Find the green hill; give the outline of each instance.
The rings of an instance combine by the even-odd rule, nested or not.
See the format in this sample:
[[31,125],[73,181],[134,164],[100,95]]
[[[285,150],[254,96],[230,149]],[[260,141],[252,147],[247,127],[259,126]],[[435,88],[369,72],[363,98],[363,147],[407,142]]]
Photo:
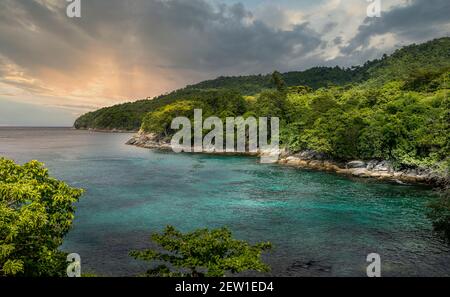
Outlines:
[[[140,128],[142,119],[147,112],[157,109],[162,106],[208,90],[235,90],[239,92],[243,95],[253,95],[267,89],[274,89],[271,80],[271,74],[259,75],[228,77],[221,77],[191,85],[166,95],[159,96],[152,99],[142,100],[130,103],[126,103],[100,109],[83,115],[76,120],[74,127],[78,129],[95,129],[106,130],[110,129],[127,130],[136,130]],[[328,67],[316,67],[302,72],[290,72],[282,74],[285,81],[288,86],[294,86],[301,85],[308,86],[314,89],[336,85],[343,85],[361,80],[361,69],[343,69],[339,67],[330,68]]]
[[141,129],[168,137],[172,135],[170,124],[173,117],[183,115],[191,118],[194,108],[202,108],[205,116],[213,115],[221,117],[247,115],[280,117],[282,127],[281,142],[293,152],[308,149],[324,153],[335,159],[345,160],[356,159],[377,159],[390,160],[401,167],[434,167],[448,170],[450,150],[450,106],[448,95],[450,76],[450,38],[442,38],[418,45],[411,45],[398,50],[389,56],[385,55],[380,59],[368,62],[363,65],[346,69],[318,67],[301,72],[288,72],[276,78],[278,86],[274,83],[271,75],[259,75],[235,77],[224,77],[202,82],[150,100],[145,100],[113,106],[83,115],[75,123],[76,128],[135,130]]

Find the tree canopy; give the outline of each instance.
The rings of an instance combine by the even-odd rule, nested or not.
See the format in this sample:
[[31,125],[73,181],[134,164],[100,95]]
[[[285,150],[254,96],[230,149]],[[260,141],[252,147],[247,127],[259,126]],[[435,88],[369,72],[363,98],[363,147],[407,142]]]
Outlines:
[[71,228],[75,209],[74,204],[82,194],[82,190],[73,188],[62,182],[50,177],[47,169],[40,163],[34,160],[21,166],[1,157],[0,162],[0,276],[64,276],[66,272],[66,254],[58,250],[65,235]]
[[[194,109],[203,109],[203,117],[216,116],[222,119],[239,116],[280,117],[282,145],[294,152],[308,149],[324,153],[337,160],[366,159],[389,160],[399,167],[430,167],[445,172],[449,167],[449,124],[450,120],[448,92],[450,87],[450,38],[442,38],[418,45],[412,45],[396,51],[390,56],[385,55],[380,59],[368,62],[361,66],[346,69],[317,67],[301,72],[280,73],[276,71],[270,75],[232,77],[206,81],[148,101],[138,101],[100,110],[83,116],[75,123],[76,127],[141,129],[168,138],[175,132],[170,129],[172,119],[180,115],[192,118]],[[247,91],[250,84],[258,85],[250,95]]]
[[[131,252],[130,255],[137,259],[150,262],[152,266],[144,275],[149,276],[177,277],[181,276],[200,277],[198,276],[218,277],[222,277],[229,273],[233,274],[249,270],[264,272],[269,271],[269,266],[263,263],[261,259],[261,253],[268,250],[272,247],[270,243],[262,243],[251,245],[247,242],[234,239],[230,230],[224,228],[211,230],[205,229],[201,229],[188,233],[183,233],[179,231],[172,226],[167,226],[162,234],[154,233],[151,237],[152,241],[160,246],[158,248]],[[156,265],[161,262],[165,264]]]

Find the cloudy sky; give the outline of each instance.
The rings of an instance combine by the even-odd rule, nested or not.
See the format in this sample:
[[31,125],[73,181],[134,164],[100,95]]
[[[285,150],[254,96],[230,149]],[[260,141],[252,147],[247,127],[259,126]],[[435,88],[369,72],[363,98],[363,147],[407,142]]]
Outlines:
[[66,14],[67,0],[0,0],[0,125],[70,126],[78,115],[96,108],[158,95],[193,83],[223,75],[268,73],[276,69],[281,71],[302,70],[318,65],[347,66],[356,65],[390,52],[404,45],[423,42],[437,37],[450,36],[450,0],[381,0],[381,18],[367,18],[368,0],[81,0],[81,18],[68,18]]

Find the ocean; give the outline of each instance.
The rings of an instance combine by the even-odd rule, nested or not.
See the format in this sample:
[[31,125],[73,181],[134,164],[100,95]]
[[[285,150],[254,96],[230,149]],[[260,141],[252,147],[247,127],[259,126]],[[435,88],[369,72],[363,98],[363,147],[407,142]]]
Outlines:
[[383,276],[450,276],[450,250],[448,245],[432,231],[431,223],[426,216],[426,204],[436,196],[430,188],[351,178],[329,173],[297,169],[275,164],[259,164],[259,158],[236,156],[220,156],[196,154],[178,154],[124,145],[132,134],[97,133],[66,128],[0,128],[0,156],[23,163],[33,159],[46,163],[51,175],[86,191],[78,204],[73,229],[67,235],[61,250],[81,255],[82,271],[107,276],[132,276],[145,272],[147,265],[128,256],[130,251],[152,247],[150,233],[161,231],[167,225],[172,225],[183,231],[191,231],[200,228],[230,227],[236,238],[252,242],[272,241],[273,250],[262,257],[272,268],[271,273],[263,274],[250,272],[243,275],[306,276],[366,276],[367,254],[377,253],[381,256]]

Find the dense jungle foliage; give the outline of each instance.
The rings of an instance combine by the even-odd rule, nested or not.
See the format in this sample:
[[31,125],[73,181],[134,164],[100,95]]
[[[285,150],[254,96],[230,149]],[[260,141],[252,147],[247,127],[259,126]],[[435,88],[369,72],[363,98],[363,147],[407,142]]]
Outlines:
[[397,167],[432,167],[441,171],[448,171],[450,146],[450,102],[448,96],[450,85],[450,38],[441,38],[419,45],[412,45],[398,50],[389,56],[385,55],[380,59],[368,62],[361,66],[346,69],[318,67],[302,72],[279,74],[221,78],[201,83],[154,99],[124,104],[100,110],[80,117],[74,125],[78,128],[116,129],[131,130],[138,128],[168,137],[175,132],[170,129],[172,118],[179,116],[192,117],[194,108],[202,108],[204,118],[213,115],[221,118],[241,116],[280,117],[282,144],[294,152],[309,149],[326,154],[337,160],[366,159],[384,159],[392,161]]
[[32,161],[23,165],[19,165],[10,160],[0,158],[0,276],[24,276],[28,277],[55,276],[65,276],[67,264],[66,259],[66,254],[59,250],[65,235],[71,229],[75,209],[74,204],[80,197],[83,191],[71,187],[61,181],[51,178],[42,164],[36,161]]

